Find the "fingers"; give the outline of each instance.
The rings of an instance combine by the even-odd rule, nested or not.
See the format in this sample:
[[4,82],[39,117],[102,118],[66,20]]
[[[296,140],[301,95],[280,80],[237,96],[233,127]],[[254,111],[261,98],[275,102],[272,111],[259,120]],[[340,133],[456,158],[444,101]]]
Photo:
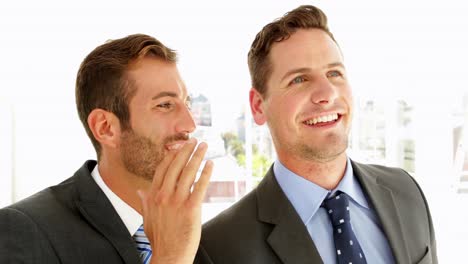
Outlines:
[[[185,201],[191,195],[191,188],[195,180],[196,176],[207,150],[207,144],[203,142],[199,144],[198,148],[194,151],[197,143],[195,139],[191,139],[178,151],[171,151],[168,155],[158,167],[153,180],[152,190],[155,194],[158,193],[157,199],[168,201],[173,194],[175,194],[175,201]],[[201,202],[206,192],[206,189],[210,179],[213,165],[211,161],[208,161],[204,167],[199,181],[194,188],[194,192],[196,191],[193,200]]]
[[178,197],[184,200],[189,196],[191,187],[195,180],[198,170],[199,169],[207,150],[207,145],[204,141],[198,145],[197,149],[194,153],[184,169],[183,170],[178,182],[176,190]]
[[160,250],[153,250],[154,256],[163,256],[166,254],[164,248],[168,248],[167,252],[182,252],[189,257],[177,262],[178,263],[193,263],[193,256],[188,256],[187,252],[195,254],[200,239],[201,223],[201,203],[205,195],[211,174],[213,165],[212,161],[207,161],[201,173],[200,179],[195,185],[191,193],[191,188],[207,150],[207,144],[202,142],[196,150],[195,149],[197,143],[195,139],[191,139],[182,148],[176,151],[169,151],[167,155],[157,168],[149,191],[138,190],[137,193],[141,201],[145,232],[150,240],[151,245]]
[[167,196],[173,193],[176,187],[177,182],[181,173],[185,167],[192,153],[195,148],[197,141],[193,138],[188,140],[188,142],[180,149],[175,157],[169,166],[165,174],[161,189]]
[[151,187],[152,191],[156,191],[160,189],[163,183],[166,174],[169,167],[173,161],[176,155],[176,152],[172,151],[170,151],[163,160],[157,167],[155,171],[155,174],[153,178],[152,185]]
[[200,204],[203,200],[205,196],[207,188],[207,187],[209,183],[213,168],[213,162],[209,159],[205,164],[204,168],[198,181],[194,186],[192,194],[190,198],[191,199],[193,203]]

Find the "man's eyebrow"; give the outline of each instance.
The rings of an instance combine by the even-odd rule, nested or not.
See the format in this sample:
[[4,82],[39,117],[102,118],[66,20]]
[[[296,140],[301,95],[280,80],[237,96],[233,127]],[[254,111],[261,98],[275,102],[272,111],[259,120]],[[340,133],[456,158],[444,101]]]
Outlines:
[[336,63],[331,63],[326,65],[326,68],[340,67],[345,68],[344,64],[340,62],[334,62]]
[[[300,67],[302,68],[293,69],[287,72],[286,73],[281,80],[281,82],[289,76],[298,73],[302,73],[307,72],[311,70],[309,67]],[[336,67],[340,67],[345,68],[344,64],[340,62],[333,62],[335,63],[330,63],[324,66],[325,69],[330,68]]]
[[281,82],[289,76],[297,73],[301,73],[310,71],[310,68],[306,67],[302,67],[302,68],[293,69],[285,73],[285,74],[281,80]]
[[178,97],[178,95],[176,93],[172,92],[163,91],[152,97],[152,100],[160,99],[159,98],[168,96],[171,97]]

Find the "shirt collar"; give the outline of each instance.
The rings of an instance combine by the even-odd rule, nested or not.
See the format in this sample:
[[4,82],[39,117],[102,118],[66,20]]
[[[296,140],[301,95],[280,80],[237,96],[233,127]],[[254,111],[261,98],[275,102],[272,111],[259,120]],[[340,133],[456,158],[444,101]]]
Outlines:
[[91,173],[93,178],[109,200],[113,206],[119,216],[122,220],[129,232],[132,237],[144,221],[142,216],[134,209],[117,196],[105,183],[100,175],[97,164]]
[[337,191],[340,191],[345,193],[359,205],[367,209],[369,209],[368,203],[363,192],[361,187],[357,179],[354,174],[349,157],[347,160],[347,164],[344,176],[338,185],[335,189],[330,192],[333,194]]
[[299,215],[302,221],[306,224],[313,217],[320,207],[323,201],[327,196],[336,192],[337,191],[342,191],[352,198],[357,204],[368,209],[368,204],[360,186],[354,175],[350,160],[348,157],[345,173],[342,179],[338,185],[334,190],[328,190],[294,173],[287,168],[278,160],[274,164],[273,168],[275,176],[281,188]]

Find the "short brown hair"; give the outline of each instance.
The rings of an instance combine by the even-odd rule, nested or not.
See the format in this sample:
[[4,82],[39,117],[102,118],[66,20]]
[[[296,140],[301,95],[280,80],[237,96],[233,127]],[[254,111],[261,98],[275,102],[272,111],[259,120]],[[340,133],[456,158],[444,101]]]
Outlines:
[[128,104],[136,92],[136,88],[128,77],[126,73],[130,64],[141,58],[148,56],[154,56],[167,61],[176,62],[177,56],[174,50],[170,49],[156,39],[150,36],[142,34],[135,34],[122,38],[109,41],[93,50],[82,62],[77,75],[76,84],[76,103],[79,117],[84,126],[87,133],[91,140],[99,159],[101,152],[101,147],[98,141],[94,137],[86,120],[93,109],[99,108],[111,112],[117,116],[123,129],[130,129],[130,116]]
[[248,62],[252,85],[258,92],[266,97],[267,91],[266,83],[272,71],[272,67],[269,58],[269,53],[273,44],[287,39],[298,29],[318,28],[324,31],[336,42],[332,34],[328,29],[327,18],[325,14],[317,7],[309,5],[303,5],[287,13],[282,17],[266,25],[257,35],[251,46],[248,56]]

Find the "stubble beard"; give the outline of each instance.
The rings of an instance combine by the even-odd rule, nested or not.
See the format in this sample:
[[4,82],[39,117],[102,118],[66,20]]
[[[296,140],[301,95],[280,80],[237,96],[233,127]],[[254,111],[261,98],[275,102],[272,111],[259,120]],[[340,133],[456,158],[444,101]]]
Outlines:
[[180,140],[188,140],[188,135],[180,134],[168,137],[158,142],[153,142],[150,138],[136,134],[131,128],[122,133],[120,146],[121,150],[121,159],[126,170],[135,175],[149,181],[152,181],[157,167],[162,161],[165,155],[165,145],[173,141]]
[[312,146],[306,142],[302,142],[296,145],[297,146],[292,146],[294,153],[298,153],[301,158],[305,160],[318,162],[323,163],[329,162],[334,160],[345,152],[348,146],[348,137],[349,136],[345,135],[332,134],[327,136],[326,140],[320,143],[321,145],[316,145]]

